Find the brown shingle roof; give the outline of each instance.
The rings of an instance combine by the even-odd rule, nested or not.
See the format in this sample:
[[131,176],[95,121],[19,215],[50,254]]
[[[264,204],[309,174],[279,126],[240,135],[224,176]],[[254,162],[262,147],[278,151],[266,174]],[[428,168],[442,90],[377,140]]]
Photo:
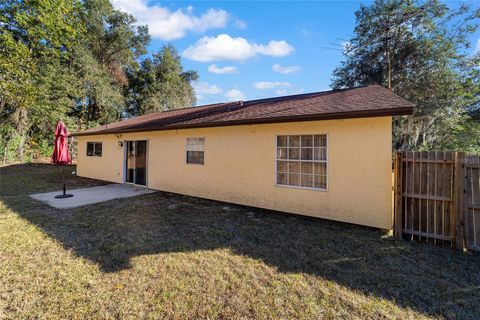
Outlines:
[[159,112],[133,118],[86,130],[72,135],[87,135],[158,130],[236,125],[245,124],[267,123],[301,121],[329,119],[340,119],[362,117],[405,115],[412,114],[414,105],[385,88],[377,85],[363,87],[328,91],[256,100],[214,104],[205,106],[193,107],[164,112]]

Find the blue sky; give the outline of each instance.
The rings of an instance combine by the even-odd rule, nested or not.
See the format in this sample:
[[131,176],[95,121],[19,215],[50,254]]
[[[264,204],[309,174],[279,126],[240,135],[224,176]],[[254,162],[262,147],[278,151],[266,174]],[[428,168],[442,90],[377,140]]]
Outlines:
[[[330,86],[332,72],[342,59],[341,46],[352,36],[355,21],[354,14],[362,2],[367,4],[371,1],[313,1],[303,2],[273,1],[253,2],[228,1],[223,2],[201,1],[179,1],[111,0],[114,6],[135,16],[140,24],[148,24],[152,38],[148,52],[158,51],[165,43],[172,43],[181,55],[185,69],[193,69],[199,72],[200,78],[195,85],[198,105],[233,100],[247,100],[282,95],[328,90]],[[472,45],[471,51],[480,50],[480,31],[471,37]],[[458,6],[459,2],[448,2],[450,6]],[[339,49],[332,50],[325,47]]]

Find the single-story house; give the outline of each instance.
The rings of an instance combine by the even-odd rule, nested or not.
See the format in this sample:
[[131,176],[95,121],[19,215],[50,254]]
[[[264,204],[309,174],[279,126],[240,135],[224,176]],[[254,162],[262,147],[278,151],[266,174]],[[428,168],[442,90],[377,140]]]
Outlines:
[[393,224],[392,203],[392,116],[412,114],[413,105],[385,88],[374,85],[369,86],[247,101],[214,104],[149,114],[90,129],[74,134],[78,140],[77,172],[79,176],[115,182],[140,185],[153,189],[250,206],[353,223],[390,230]]

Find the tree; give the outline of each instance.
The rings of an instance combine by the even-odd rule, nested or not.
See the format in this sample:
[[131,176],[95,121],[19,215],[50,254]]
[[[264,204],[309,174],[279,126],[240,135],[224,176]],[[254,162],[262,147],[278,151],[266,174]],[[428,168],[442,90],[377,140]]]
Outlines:
[[113,8],[109,0],[86,0],[84,3],[85,9],[82,13],[82,20],[86,28],[85,36],[82,40],[82,45],[76,48],[75,52],[78,70],[82,81],[81,88],[82,94],[76,106],[75,112],[80,119],[78,130],[88,126],[106,123],[119,119],[125,109],[123,93],[128,84],[128,80],[125,72],[126,68],[131,68],[137,65],[136,59],[146,53],[146,47],[150,39],[147,26],[135,26],[135,19],[130,15]]
[[[394,122],[394,149],[425,149],[454,147],[446,141],[452,140],[452,132],[460,127],[467,130],[467,126],[460,125],[471,120],[466,108],[470,105],[478,104],[478,96],[472,96],[470,92],[478,89],[478,80],[465,81],[466,67],[473,59],[466,53],[469,46],[468,35],[477,30],[480,10],[474,11],[464,5],[454,11],[438,1],[430,0],[377,0],[370,6],[362,6],[356,13],[355,35],[347,45],[344,54],[344,61],[334,70],[332,87],[337,88],[373,84],[383,85],[417,105],[414,117],[397,117]],[[474,79],[479,74],[470,74]],[[478,132],[473,128],[472,134]]]
[[[1,142],[6,144],[11,141],[15,141],[18,154],[21,159],[24,155],[24,149],[28,134],[34,125],[32,119],[45,117],[46,114],[42,114],[49,101],[47,96],[41,94],[47,91],[50,95],[50,91],[44,90],[46,73],[55,74],[60,74],[64,63],[69,60],[69,50],[74,44],[81,27],[77,27],[78,19],[77,11],[79,3],[75,1],[21,1],[7,0],[0,5],[0,75],[1,79],[0,92],[0,117],[3,127],[11,126],[14,131],[2,127],[3,132],[14,132]],[[62,100],[67,93],[57,92],[56,100]],[[52,73],[52,68],[57,68]]]
[[133,68],[129,69],[128,76],[129,85],[127,95],[127,102],[129,113],[134,115],[145,114],[153,112],[170,110],[192,106],[195,102],[195,94],[191,82],[198,79],[198,75],[196,71],[184,71],[181,63],[181,59],[176,50],[172,45],[166,45],[157,53],[153,55],[153,58],[147,58],[143,60],[138,68]]
[[136,26],[132,16],[114,9],[108,0],[59,0],[55,1],[39,0],[4,0],[0,6],[0,157],[16,149],[17,160],[25,160],[25,149],[29,152],[28,156],[39,152],[48,153],[51,146],[51,135],[57,121],[61,119],[71,127],[81,129],[119,119],[125,110],[124,89],[128,84],[125,69],[137,65],[136,59],[146,53],[146,46],[149,40],[148,29],[143,26]]
[[464,150],[472,154],[476,154],[480,155],[480,52],[473,57],[465,60],[463,65],[460,66],[462,71],[461,82],[464,94],[463,99],[465,107],[461,109],[457,116],[459,120],[451,119],[450,131],[443,134],[449,139],[442,139],[440,148],[448,150]]
[[36,93],[32,75],[27,70],[33,69],[34,65],[28,47],[22,43],[17,44],[11,33],[2,32],[0,36],[0,57],[0,99],[0,139],[1,153],[5,162],[5,158],[14,148],[19,155],[23,156],[28,119],[28,110],[33,106],[36,99]]

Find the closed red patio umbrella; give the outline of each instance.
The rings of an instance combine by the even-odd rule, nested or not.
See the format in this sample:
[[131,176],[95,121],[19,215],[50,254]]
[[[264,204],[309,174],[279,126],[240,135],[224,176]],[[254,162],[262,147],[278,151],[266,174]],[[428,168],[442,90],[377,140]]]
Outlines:
[[[71,159],[68,148],[68,132],[66,127],[63,121],[59,121],[56,127],[55,134],[54,147],[54,151],[51,160],[51,162],[57,165],[66,165],[71,163]],[[62,167],[63,185],[63,194],[55,196],[55,198],[64,198],[73,197],[73,194],[66,194],[65,176],[64,167]]]

